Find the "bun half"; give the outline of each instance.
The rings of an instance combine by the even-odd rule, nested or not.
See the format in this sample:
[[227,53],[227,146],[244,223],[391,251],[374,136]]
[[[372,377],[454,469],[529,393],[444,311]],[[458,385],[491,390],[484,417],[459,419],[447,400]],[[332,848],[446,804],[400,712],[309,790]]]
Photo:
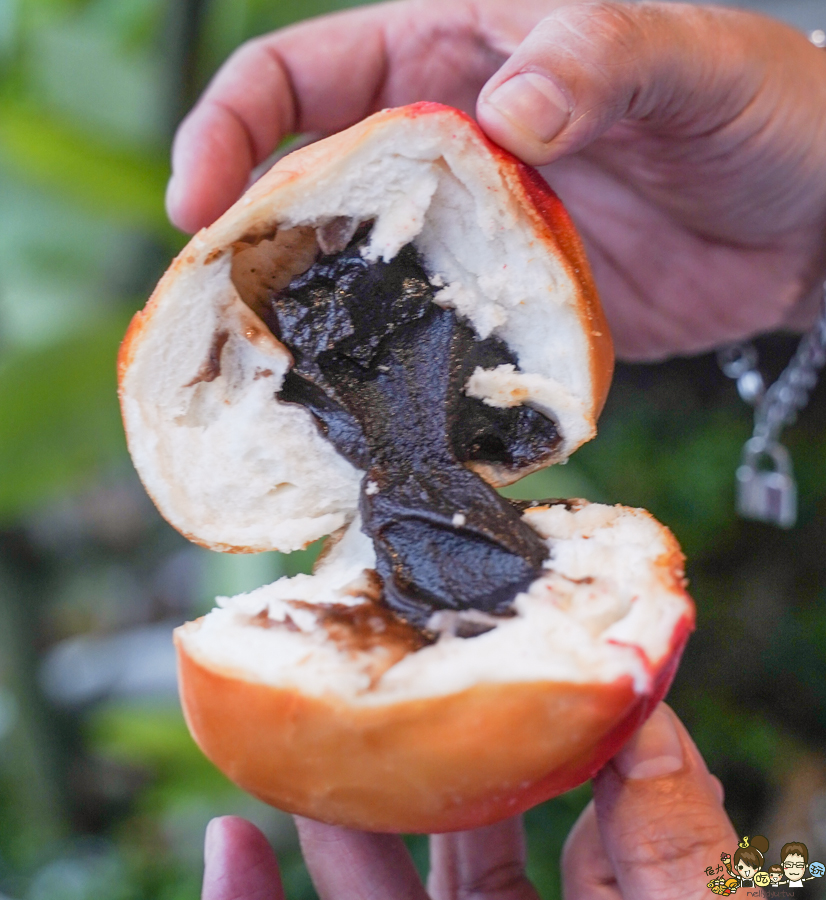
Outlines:
[[[145,309],[134,317],[119,357],[120,395],[130,452],[145,486],[166,519],[190,539],[213,549],[235,552],[292,551],[339,529],[355,516],[361,473],[320,436],[308,410],[274,400],[292,359],[258,317],[256,305],[262,291],[283,284],[302,263],[310,244],[340,223],[372,221],[370,258],[388,260],[411,241],[424,258],[440,304],[457,309],[483,338],[495,334],[516,354],[520,372],[487,374],[474,381],[475,395],[502,403],[525,402],[558,422],[563,442],[541,465],[561,461],[592,436],[609,386],[613,362],[612,344],[582,247],[566,211],[541,176],[487,140],[468,116],[437,104],[423,103],[378,113],[353,128],[284,157],[213,225],[197,234],[168,269]],[[481,465],[479,471],[489,482],[502,486],[528,473]]]
[[[480,826],[513,815],[582,783],[600,769],[664,697],[693,624],[693,606],[685,591],[681,555],[671,534],[643,511],[578,502],[529,510],[526,515],[554,549],[556,565],[515,602],[515,615],[485,634],[467,639],[443,633],[436,642],[412,651],[402,635],[389,635],[380,617],[366,640],[359,610],[379,616],[348,562],[357,556],[344,538],[313,577],[298,576],[232,599],[219,598],[222,608],[177,630],[182,703],[191,732],[206,755],[235,782],[264,801],[294,813],[355,828],[378,831],[441,832]],[[326,610],[337,607],[337,628],[325,627]],[[315,596],[314,603],[289,598]]]

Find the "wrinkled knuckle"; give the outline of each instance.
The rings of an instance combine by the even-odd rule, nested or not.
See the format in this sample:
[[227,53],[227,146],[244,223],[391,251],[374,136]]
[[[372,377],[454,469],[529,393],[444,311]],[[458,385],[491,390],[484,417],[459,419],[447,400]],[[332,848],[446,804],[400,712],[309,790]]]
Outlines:
[[485,871],[472,881],[462,886],[459,892],[459,900],[480,900],[484,898],[490,900],[498,896],[514,895],[519,891],[524,891],[528,883],[523,867],[518,862],[508,862],[491,868]]
[[246,40],[242,43],[233,51],[228,60],[231,63],[241,61],[246,61],[250,59],[254,59],[265,54],[265,36],[257,36]]
[[674,828],[674,818],[649,823],[648,835],[642,835],[637,831],[628,835],[628,839],[620,842],[622,849],[617,855],[616,861],[625,867],[651,870],[666,869],[674,873],[690,868],[693,873],[696,859],[705,857],[716,850],[730,839],[730,830],[726,823],[712,824],[706,818],[698,819],[692,828],[690,817],[683,817],[679,828]]
[[641,35],[640,17],[635,8],[625,3],[611,2],[595,2],[565,6],[554,14],[553,18],[556,23],[581,40],[591,45],[598,45],[612,52],[633,50],[638,45]]

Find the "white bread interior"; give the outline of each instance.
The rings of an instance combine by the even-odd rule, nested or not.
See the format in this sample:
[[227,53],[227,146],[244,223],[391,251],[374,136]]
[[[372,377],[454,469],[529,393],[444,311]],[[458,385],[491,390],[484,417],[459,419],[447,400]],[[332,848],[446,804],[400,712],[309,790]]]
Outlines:
[[[274,400],[292,359],[240,298],[230,279],[233,244],[250,234],[305,225],[321,227],[339,216],[374,221],[368,256],[389,260],[410,240],[419,248],[437,292],[436,303],[456,308],[483,338],[495,333],[517,356],[520,373],[503,366],[492,372],[477,370],[466,389],[469,394],[499,407],[527,402],[556,421],[563,439],[552,461],[561,461],[594,434],[596,405],[588,337],[575,286],[566,264],[540,238],[492,151],[472,127],[457,128],[456,116],[432,115],[378,119],[349,138],[336,137],[335,153],[324,141],[287,156],[215,224],[195,237],[163,279],[129,346],[130,358],[121,378],[121,398],[130,451],[142,480],[164,516],[183,533],[207,547],[234,551],[295,550],[354,521],[362,472],[344,460],[319,433],[308,410]],[[198,378],[223,332],[227,335],[220,349],[220,373],[211,380]]]
[[684,589],[680,554],[673,536],[645,511],[576,501],[526,510],[524,517],[547,541],[550,551],[545,574],[515,598],[513,618],[501,618],[494,629],[469,639],[454,636],[448,627],[433,644],[398,657],[380,643],[366,651],[336,642],[319,624],[316,612],[303,604],[365,604],[366,571],[375,564],[372,545],[355,520],[312,576],[298,575],[232,598],[219,598],[219,607],[202,619],[182,626],[176,636],[187,654],[205,666],[251,682],[300,690],[301,694],[338,697],[354,705],[378,705],[455,693],[478,684],[512,682],[610,683],[621,677],[630,677],[637,694],[648,694],[663,661],[669,655],[680,620],[693,621],[693,607]]

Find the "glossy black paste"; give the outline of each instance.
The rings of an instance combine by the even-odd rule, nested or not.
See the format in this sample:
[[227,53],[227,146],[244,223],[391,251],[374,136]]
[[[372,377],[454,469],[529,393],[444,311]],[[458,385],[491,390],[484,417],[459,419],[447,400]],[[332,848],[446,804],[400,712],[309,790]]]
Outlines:
[[462,463],[476,459],[520,469],[548,455],[561,440],[553,422],[528,407],[494,408],[463,394],[464,385],[477,366],[488,368],[517,361],[499,338],[480,339],[454,312],[432,303],[434,291],[413,245],[406,245],[390,263],[366,261],[359,253],[370,231],[364,225],[343,252],[320,256],[312,267],[272,296],[264,321],[294,355],[294,365],[285,380],[278,398],[307,406],[324,434],[348,460],[367,471],[359,497],[364,530],[374,542],[386,603],[409,622],[422,627],[435,609],[476,609],[497,615],[507,611],[515,595],[539,575],[548,550],[535,531],[521,521],[520,512]]

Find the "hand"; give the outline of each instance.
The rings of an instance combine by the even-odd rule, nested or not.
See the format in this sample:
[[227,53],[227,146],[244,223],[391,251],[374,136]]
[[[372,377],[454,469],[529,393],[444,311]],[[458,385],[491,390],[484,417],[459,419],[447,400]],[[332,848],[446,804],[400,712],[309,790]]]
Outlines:
[[[594,800],[584,811],[567,840],[562,861],[565,900],[699,900],[707,895],[705,867],[737,839],[723,807],[721,785],[709,772],[692,741],[672,711],[662,704],[638,733],[594,780]],[[297,818],[304,857],[321,900],[429,900],[538,900],[538,895],[525,877],[523,835],[519,818],[474,831],[431,836],[431,870],[426,893],[399,836],[356,832]],[[240,818],[226,817],[211,822],[207,834],[203,900],[284,900],[276,860],[262,833]]]
[[208,225],[229,207],[244,189],[252,168],[266,158],[284,136],[292,132],[333,133],[382,108],[402,105],[424,99],[437,100],[472,113],[481,88],[541,18],[568,0],[522,0],[512,5],[496,0],[409,0],[402,2],[377,4],[317,18],[247,42],[228,59],[178,130],[172,152],[173,175],[166,197],[171,220],[186,232]]
[[430,98],[471,110],[478,95],[477,117],[491,137],[530,163],[542,166],[583,233],[620,356],[642,359],[696,351],[785,324],[803,325],[812,319],[826,262],[826,55],[788,27],[763,17],[734,10],[667,3],[579,3],[562,6],[553,0],[404,0],[322,17],[249,42],[230,58],[180,128],[174,146],[168,208],[174,223],[190,231],[209,223],[238,197],[253,166],[263,160],[285,134],[295,131],[333,132],[382,107]]

